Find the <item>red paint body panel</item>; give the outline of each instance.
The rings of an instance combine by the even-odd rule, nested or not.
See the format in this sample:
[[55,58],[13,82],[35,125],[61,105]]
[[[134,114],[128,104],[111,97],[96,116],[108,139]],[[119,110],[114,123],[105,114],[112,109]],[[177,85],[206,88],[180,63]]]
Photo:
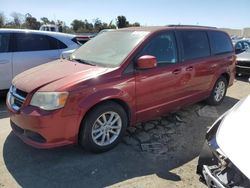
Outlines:
[[[138,51],[145,45],[150,38],[160,32],[164,31],[173,30],[173,28],[163,27],[146,29],[144,28],[130,28],[126,30],[145,30],[151,33],[144,41],[131,51],[120,67],[114,68],[106,68],[78,63],[66,60],[60,60],[31,69],[17,76],[13,81],[13,85],[19,89],[28,93],[28,95],[23,105],[19,111],[13,110],[7,100],[7,105],[10,111],[10,118],[12,123],[24,130],[30,130],[39,134],[46,139],[46,143],[38,143],[14,131],[24,142],[38,148],[48,148],[77,143],[79,130],[82,120],[91,108],[101,102],[107,100],[113,100],[121,102],[126,105],[129,110],[128,112],[131,126],[137,122],[146,121],[155,117],[171,111],[176,110],[186,105],[194,103],[207,98],[209,96],[216,81],[223,73],[229,76],[229,86],[233,84],[235,72],[235,57],[234,53],[218,56],[214,56],[166,66],[158,66],[152,69],[138,70],[127,73],[124,73],[129,64],[133,63],[133,60]],[[36,91],[69,91],[69,96],[64,108],[53,111],[45,111],[29,105],[31,98]]]

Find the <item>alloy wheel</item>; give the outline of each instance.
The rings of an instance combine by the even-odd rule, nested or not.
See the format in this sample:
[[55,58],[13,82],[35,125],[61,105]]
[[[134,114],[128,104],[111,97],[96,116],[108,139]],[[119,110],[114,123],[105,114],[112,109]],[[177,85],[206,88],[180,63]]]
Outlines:
[[119,114],[115,112],[111,111],[101,114],[98,118],[97,118],[92,127],[92,133],[91,133],[93,141],[98,145],[101,146],[106,146],[112,144],[118,137],[121,131],[122,125],[122,120]]
[[214,93],[214,97],[215,101],[219,102],[220,101],[223,99],[226,89],[226,85],[225,84],[222,80],[218,82],[215,88]]

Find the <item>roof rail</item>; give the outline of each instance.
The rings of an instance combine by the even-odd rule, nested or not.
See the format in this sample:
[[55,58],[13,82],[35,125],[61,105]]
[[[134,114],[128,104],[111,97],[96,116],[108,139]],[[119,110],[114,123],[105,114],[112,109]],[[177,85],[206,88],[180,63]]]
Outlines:
[[182,25],[178,24],[180,25],[171,24],[170,25],[166,25],[166,26],[171,27],[192,27],[205,28],[216,28],[218,27],[206,26],[192,25]]

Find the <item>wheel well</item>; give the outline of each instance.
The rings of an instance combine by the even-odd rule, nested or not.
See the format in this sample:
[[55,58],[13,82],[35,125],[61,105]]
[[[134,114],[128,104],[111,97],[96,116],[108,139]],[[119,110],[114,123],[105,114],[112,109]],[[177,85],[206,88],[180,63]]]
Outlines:
[[89,113],[97,106],[102,104],[105,103],[110,102],[114,102],[120,105],[121,106],[122,106],[126,113],[128,118],[128,123],[130,122],[131,118],[131,112],[129,107],[126,102],[123,101],[119,99],[109,99],[102,101],[98,103],[93,106],[85,113],[84,118],[83,116],[81,123],[88,114]]
[[114,102],[118,104],[123,107],[127,115],[128,119],[128,125],[129,127],[131,116],[131,112],[129,107],[126,102],[123,101],[119,99],[109,99],[102,101],[96,104],[89,109],[82,118],[81,123],[79,127],[78,136],[78,143],[79,141],[79,136],[81,133],[81,128],[83,124],[83,122],[85,118],[95,107],[104,103],[110,102]]
[[227,82],[228,85],[230,77],[228,73],[224,73],[220,76],[224,76],[222,77],[226,78]]

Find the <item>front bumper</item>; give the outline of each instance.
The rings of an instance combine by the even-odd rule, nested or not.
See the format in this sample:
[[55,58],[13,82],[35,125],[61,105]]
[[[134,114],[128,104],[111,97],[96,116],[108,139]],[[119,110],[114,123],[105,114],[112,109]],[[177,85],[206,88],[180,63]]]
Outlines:
[[250,65],[249,67],[245,66],[236,65],[236,73],[239,74],[246,75],[250,75]]
[[30,106],[29,105],[21,107],[18,111],[12,108],[12,107],[7,100],[7,106],[9,110],[10,114],[10,121],[13,132],[21,139],[26,143],[34,147],[39,148],[51,148],[77,143],[78,139],[79,119],[79,115],[68,115],[63,112],[63,109],[52,111],[45,111],[40,109],[36,107]]
[[206,142],[200,155],[197,168],[197,174],[200,175],[200,181],[204,183],[209,187],[218,188],[237,188],[241,187],[242,188],[246,188],[250,187],[250,180],[245,176],[243,174],[229,159],[219,154],[219,149],[215,150],[211,148],[208,144],[208,142]]
[[208,187],[219,188],[226,188],[218,179],[214,177],[214,176],[211,172],[210,168],[208,166],[204,165],[203,168],[202,174],[203,174],[206,184]]

